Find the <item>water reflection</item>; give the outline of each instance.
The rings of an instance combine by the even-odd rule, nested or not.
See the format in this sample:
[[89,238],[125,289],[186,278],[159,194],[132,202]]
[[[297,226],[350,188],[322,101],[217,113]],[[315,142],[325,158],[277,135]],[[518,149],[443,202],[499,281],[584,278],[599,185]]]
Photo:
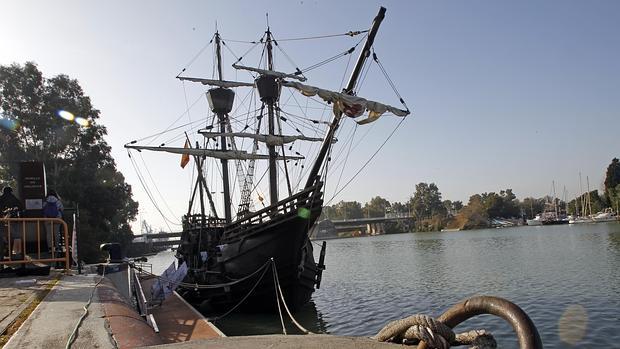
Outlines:
[[[247,314],[233,313],[222,319],[215,322],[215,325],[228,336],[249,335],[261,335],[282,333],[282,327],[278,313],[270,314]],[[295,319],[305,328],[314,333],[327,333],[328,324],[323,317],[322,313],[318,310],[313,300],[311,301],[294,314]],[[288,334],[303,334],[288,318],[286,314],[283,313],[286,330]]]

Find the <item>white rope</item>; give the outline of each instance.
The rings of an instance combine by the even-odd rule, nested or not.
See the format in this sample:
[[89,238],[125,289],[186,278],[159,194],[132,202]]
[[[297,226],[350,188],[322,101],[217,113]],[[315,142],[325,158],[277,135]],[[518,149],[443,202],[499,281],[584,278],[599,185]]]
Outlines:
[[240,279],[235,280],[228,283],[220,284],[203,285],[193,284],[171,280],[155,274],[146,271],[139,267],[137,267],[132,263],[129,264],[131,268],[136,268],[141,272],[154,277],[162,281],[186,288],[201,289],[214,289],[228,287],[244,281],[254,276],[263,269],[265,269],[270,265],[270,261],[268,261],[252,273]]
[[277,287],[278,283],[277,278],[277,273],[274,260],[272,256],[271,260],[272,264],[271,264],[273,272],[272,276],[273,276],[275,294],[277,307],[280,320],[284,336],[285,335],[287,335],[286,327],[285,326],[281,308],[279,298],[279,288]]
[[102,276],[94,286],[91,293],[88,301],[83,308],[84,311],[81,317],[80,317],[66,343],[65,349],[70,349],[76,337],[77,332],[82,323],[84,318],[88,315],[88,309],[91,305],[94,294],[98,285],[101,283],[105,276],[106,266],[110,263],[105,263],[107,264],[103,264],[102,272]]
[[[272,257],[274,278],[275,282],[275,286],[277,287],[276,294],[279,294],[280,298],[285,309],[288,315],[291,320],[296,326],[297,328],[306,334],[315,334],[305,328],[294,318],[285,301],[284,296],[282,292],[276,267],[275,262]],[[279,305],[279,301],[278,304],[278,308],[280,309]]]

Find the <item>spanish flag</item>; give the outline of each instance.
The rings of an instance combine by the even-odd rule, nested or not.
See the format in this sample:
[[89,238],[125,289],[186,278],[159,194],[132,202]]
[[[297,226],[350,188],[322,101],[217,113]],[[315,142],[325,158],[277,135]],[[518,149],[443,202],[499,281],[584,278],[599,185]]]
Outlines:
[[[183,168],[189,163],[190,159],[190,158],[189,154],[183,154],[181,160],[180,166]],[[186,140],[184,147],[184,148],[188,148],[190,147],[189,140]]]

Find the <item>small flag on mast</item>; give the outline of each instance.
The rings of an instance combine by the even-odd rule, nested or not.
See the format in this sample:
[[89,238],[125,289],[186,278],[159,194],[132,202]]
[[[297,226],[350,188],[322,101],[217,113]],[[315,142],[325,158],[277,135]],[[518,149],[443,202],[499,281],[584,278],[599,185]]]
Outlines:
[[[181,160],[180,166],[183,168],[189,163],[190,159],[190,158],[189,154],[183,154]],[[186,140],[184,147],[184,148],[188,148],[190,147],[189,140]]]

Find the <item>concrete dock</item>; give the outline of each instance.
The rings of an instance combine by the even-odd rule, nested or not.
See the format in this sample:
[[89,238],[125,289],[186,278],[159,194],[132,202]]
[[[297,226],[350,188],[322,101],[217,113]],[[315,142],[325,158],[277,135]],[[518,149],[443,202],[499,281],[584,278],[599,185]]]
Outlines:
[[253,336],[231,337],[203,340],[149,347],[151,349],[196,349],[200,348],[221,349],[251,349],[258,348],[281,349],[338,349],[345,348],[368,349],[377,349],[402,348],[402,345],[392,343],[378,342],[369,338],[357,337],[341,337],[329,335],[264,335],[260,336]]
[[[84,313],[84,308],[90,300],[87,314],[75,332],[72,348],[127,348],[144,347],[210,338],[218,338],[224,336],[221,332],[175,293],[152,311],[160,332],[156,333],[136,311],[135,307],[108,277],[103,278],[97,274],[83,275],[62,275],[56,274],[48,277],[33,277],[0,279],[0,314],[2,321],[2,332],[8,340],[4,343],[0,342],[0,348],[65,348],[81,317]],[[37,305],[15,333],[7,333],[26,308]],[[46,287],[50,291],[42,300],[36,298]],[[52,288],[49,282],[55,282]]]
[[[97,280],[96,276],[63,276],[6,344],[4,349],[21,348],[64,348],[70,335],[78,320],[84,312],[83,308],[90,296]],[[74,348],[115,348],[107,328],[101,305],[95,292],[88,316],[84,320],[78,331],[79,332],[73,345]]]

